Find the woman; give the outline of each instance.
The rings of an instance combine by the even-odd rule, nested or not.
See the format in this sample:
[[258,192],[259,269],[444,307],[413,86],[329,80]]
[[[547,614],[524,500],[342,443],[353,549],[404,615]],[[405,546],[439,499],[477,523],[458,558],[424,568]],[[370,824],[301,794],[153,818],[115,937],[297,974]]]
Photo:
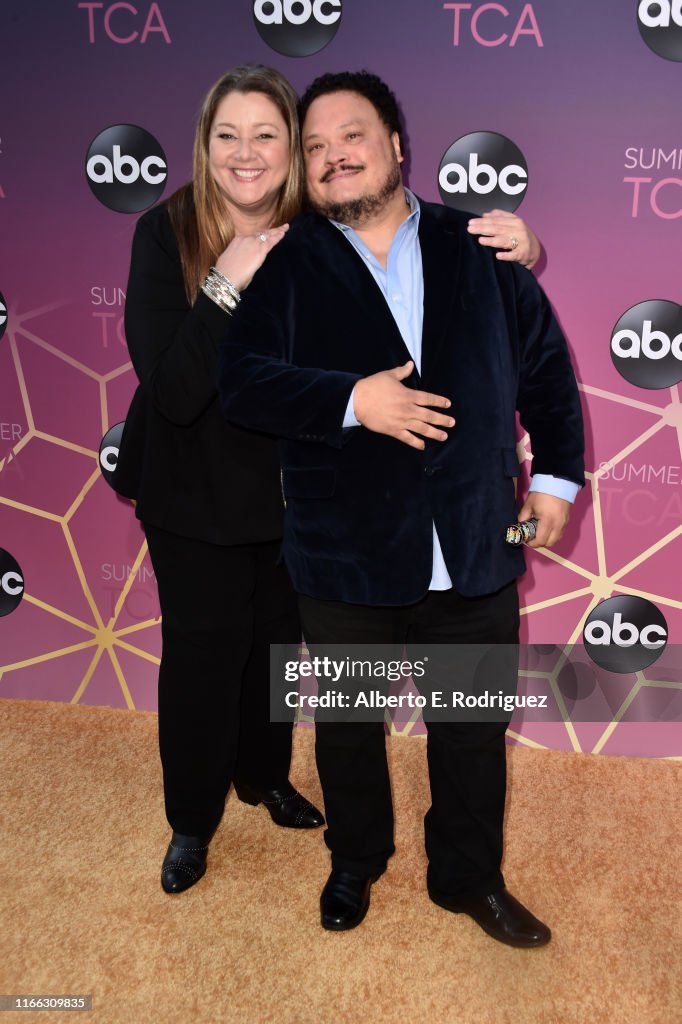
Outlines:
[[[220,414],[215,383],[218,342],[229,329],[231,310],[272,247],[280,241],[301,204],[303,176],[294,91],[276,70],[250,65],[226,72],[207,94],[196,130],[192,181],[139,220],[134,238],[125,312],[126,337],[139,384],[126,421],[115,480],[118,492],[137,499],[136,514],[143,524],[159,590],[163,646],[159,678],[159,738],[167,819],[173,831],[161,872],[162,888],[171,894],[186,890],[204,875],[210,840],[221,818],[230,784],[248,804],[264,803],[275,822],[286,827],[315,828],[325,823],[321,814],[288,781],[291,747],[291,725],[269,722],[269,643],[296,643],[300,635],[294,596],[279,556],[282,506],[277,449],[272,439],[227,425]],[[510,244],[512,258],[531,264],[540,252],[536,239],[519,218],[504,214],[478,222],[486,243]]]

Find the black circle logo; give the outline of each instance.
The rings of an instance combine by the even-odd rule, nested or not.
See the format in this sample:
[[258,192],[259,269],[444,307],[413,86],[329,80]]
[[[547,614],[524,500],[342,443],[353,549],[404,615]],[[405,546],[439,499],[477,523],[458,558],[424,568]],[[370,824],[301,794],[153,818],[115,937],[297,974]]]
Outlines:
[[165,153],[155,138],[142,128],[132,125],[120,124],[106,128],[90,144],[86,157],[86,175],[89,186],[96,198],[108,208],[121,213],[137,213],[152,205],[163,193],[167,176],[167,166]]
[[657,606],[643,598],[635,596],[616,596],[601,602],[589,615],[583,628],[583,643],[590,658],[599,666],[609,671],[619,673],[631,673],[642,670],[655,662],[667,644],[668,632],[667,622]]
[[24,579],[23,574],[16,560],[5,550],[0,548],[0,616],[6,616],[15,610],[20,603],[24,592]]
[[3,295],[0,292],[0,340],[3,336],[6,329],[8,316],[6,303]]
[[104,478],[109,485],[113,487],[113,476],[117,466],[122,434],[125,424],[124,420],[111,427],[106,433],[102,439],[99,448],[99,463],[100,469]]
[[292,57],[309,56],[323,49],[335,36],[341,19],[342,11],[342,0],[254,0],[253,9],[254,22],[261,37],[271,48],[281,54]]
[[666,300],[648,300],[631,307],[622,315],[613,328],[610,344],[612,363],[624,379],[638,387],[650,389],[660,389],[673,386],[682,379],[682,307],[675,302]]
[[511,212],[515,211],[522,201],[528,185],[528,170],[526,161],[520,149],[508,138],[498,133],[482,131],[468,134],[456,140],[445,152],[440,162],[438,177],[438,184],[442,201],[448,206],[476,214],[481,214],[490,209],[499,208]]
[[637,17],[639,31],[644,41],[651,50],[663,58],[674,61],[682,61],[682,0],[639,0],[637,7]]

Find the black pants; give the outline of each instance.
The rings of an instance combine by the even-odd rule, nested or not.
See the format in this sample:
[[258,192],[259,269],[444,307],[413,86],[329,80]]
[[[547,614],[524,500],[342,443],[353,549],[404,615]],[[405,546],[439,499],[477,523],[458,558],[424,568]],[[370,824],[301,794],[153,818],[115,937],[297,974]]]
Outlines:
[[[427,886],[453,896],[479,896],[503,886],[501,870],[506,774],[505,732],[510,715],[499,714],[500,721],[489,723],[428,722],[427,752],[432,804],[425,817],[425,843],[429,861]],[[328,827],[324,838],[331,851],[333,867],[365,875],[381,873],[393,851],[393,815],[383,722],[358,723],[323,721],[318,714],[316,724],[316,753]],[[519,612],[516,584],[512,583],[493,595],[465,599],[453,591],[430,591],[422,601],[406,607],[376,607],[317,600],[300,594],[299,603],[304,636],[316,655],[324,653],[324,643],[413,643],[518,644]]]
[[234,779],[260,786],[273,786],[287,780],[291,756],[291,723],[270,723],[269,692],[269,643],[299,643],[300,629],[295,597],[284,564],[278,564],[280,542],[235,546],[221,546],[184,538],[145,524],[145,531],[158,586],[162,616],[162,654],[159,678],[158,719],[166,814],[172,829],[190,835],[209,835],[219,823],[229,787]]

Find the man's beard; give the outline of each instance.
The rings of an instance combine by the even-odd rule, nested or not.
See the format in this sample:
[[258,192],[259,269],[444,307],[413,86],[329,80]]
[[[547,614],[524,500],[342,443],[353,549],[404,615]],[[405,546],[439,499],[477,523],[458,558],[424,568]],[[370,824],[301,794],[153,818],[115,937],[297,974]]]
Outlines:
[[360,227],[366,222],[385,209],[402,182],[399,162],[395,159],[381,188],[375,193],[366,194],[346,201],[326,203],[309,197],[309,203],[316,212],[330,219],[352,227]]

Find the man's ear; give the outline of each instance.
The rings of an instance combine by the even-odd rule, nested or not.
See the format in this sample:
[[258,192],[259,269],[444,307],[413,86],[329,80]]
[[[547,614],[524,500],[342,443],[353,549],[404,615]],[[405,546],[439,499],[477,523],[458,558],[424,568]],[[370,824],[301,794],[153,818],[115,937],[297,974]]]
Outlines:
[[391,135],[391,142],[393,146],[396,157],[399,163],[402,163],[404,159],[401,149],[399,136],[397,132],[393,132]]

